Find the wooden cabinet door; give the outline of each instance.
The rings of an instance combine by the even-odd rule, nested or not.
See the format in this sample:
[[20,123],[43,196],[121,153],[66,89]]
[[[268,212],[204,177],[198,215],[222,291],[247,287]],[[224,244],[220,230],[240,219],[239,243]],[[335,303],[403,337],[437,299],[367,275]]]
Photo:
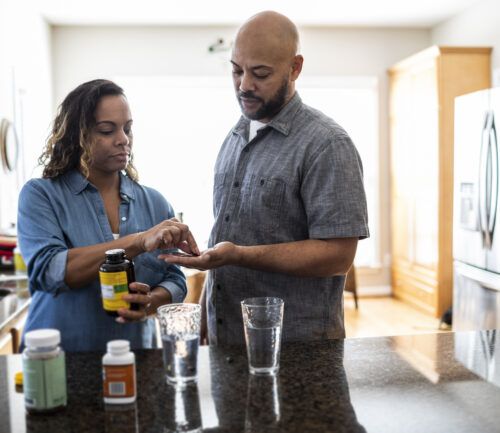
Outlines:
[[393,225],[393,235],[392,239],[393,249],[393,255],[396,261],[407,263],[412,260],[412,252],[411,243],[413,231],[413,203],[409,192],[411,183],[406,175],[411,167],[411,155],[408,159],[409,153],[413,152],[411,144],[411,100],[406,96],[411,93],[412,85],[412,77],[406,74],[400,74],[392,78],[391,85],[391,112],[390,116],[391,128],[391,180],[392,212],[392,221],[398,221],[398,224]]
[[436,70],[434,62],[429,62],[415,71],[395,76],[391,86],[391,109],[392,177],[393,220],[398,222],[394,225],[393,240],[393,252],[395,259],[400,260],[410,266],[415,265],[434,269],[437,263],[438,239],[438,172],[438,103]]
[[412,144],[411,163],[411,167],[405,175],[409,178],[408,182],[411,183],[410,192],[413,203],[412,261],[416,265],[428,268],[433,270],[437,268],[438,254],[438,208],[439,180],[438,176],[439,156],[439,114],[437,84],[437,72],[434,59],[419,66],[421,67],[412,73],[412,89],[410,99],[412,103]]

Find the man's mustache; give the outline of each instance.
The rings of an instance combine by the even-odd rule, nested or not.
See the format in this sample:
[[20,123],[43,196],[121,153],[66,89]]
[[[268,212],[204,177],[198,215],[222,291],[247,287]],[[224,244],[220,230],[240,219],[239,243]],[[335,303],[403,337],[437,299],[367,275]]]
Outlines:
[[261,98],[257,97],[253,92],[249,91],[247,92],[239,91],[238,94],[238,98],[242,98],[255,100],[256,101],[263,102]]

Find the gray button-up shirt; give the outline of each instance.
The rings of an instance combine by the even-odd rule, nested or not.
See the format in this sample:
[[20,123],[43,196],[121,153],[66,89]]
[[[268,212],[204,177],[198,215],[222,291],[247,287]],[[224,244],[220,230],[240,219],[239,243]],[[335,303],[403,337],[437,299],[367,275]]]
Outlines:
[[[320,112],[303,104],[297,92],[286,106],[248,143],[249,120],[242,117],[224,141],[215,164],[214,203],[215,223],[211,233],[210,246],[222,241],[230,241],[240,245],[274,244],[311,239],[325,239],[351,237],[364,238],[369,236],[365,193],[363,186],[361,160],[349,136],[337,123]],[[226,266],[210,271],[207,281],[208,328],[211,344],[243,344],[244,338],[240,301],[246,297],[275,296],[284,299],[283,341],[308,340],[345,337],[342,295],[345,277],[305,278],[232,266]]]

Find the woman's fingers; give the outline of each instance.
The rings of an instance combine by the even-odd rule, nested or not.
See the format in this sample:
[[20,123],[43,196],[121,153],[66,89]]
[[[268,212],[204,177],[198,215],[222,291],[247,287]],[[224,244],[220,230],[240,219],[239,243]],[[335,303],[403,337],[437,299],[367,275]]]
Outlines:
[[129,284],[129,288],[133,291],[143,293],[149,293],[150,291],[150,286],[144,283],[136,282],[134,282]]
[[147,317],[146,309],[151,305],[151,295],[150,286],[146,284],[137,282],[129,283],[129,287],[132,292],[123,296],[122,299],[132,304],[135,304],[139,306],[139,310],[123,309],[118,310],[119,317],[115,320],[120,323],[125,323],[145,320]]
[[200,251],[198,247],[194,237],[190,231],[189,230],[186,240],[192,253],[197,256],[201,255],[200,254]]
[[186,224],[181,223],[174,219],[164,221],[145,232],[141,234],[141,239],[142,249],[145,251],[151,251],[160,248],[165,248],[165,249],[178,247],[187,252],[195,255],[199,255],[200,251],[195,240],[193,235]]

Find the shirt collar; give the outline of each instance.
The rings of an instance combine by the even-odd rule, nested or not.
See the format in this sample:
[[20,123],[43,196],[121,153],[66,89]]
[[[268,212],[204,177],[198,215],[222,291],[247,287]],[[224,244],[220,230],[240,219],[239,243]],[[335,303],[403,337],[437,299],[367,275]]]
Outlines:
[[[265,127],[270,127],[280,132],[285,135],[289,134],[295,115],[303,103],[297,91],[290,100],[281,110]],[[241,116],[238,122],[233,129],[233,133],[243,136],[247,135],[250,120],[244,116]]]
[[[71,190],[75,195],[79,194],[89,186],[92,186],[88,179],[80,173],[77,169],[73,169],[68,172],[64,175]],[[120,196],[124,199],[135,199],[135,196],[133,186],[133,181],[127,176],[120,172]]]

